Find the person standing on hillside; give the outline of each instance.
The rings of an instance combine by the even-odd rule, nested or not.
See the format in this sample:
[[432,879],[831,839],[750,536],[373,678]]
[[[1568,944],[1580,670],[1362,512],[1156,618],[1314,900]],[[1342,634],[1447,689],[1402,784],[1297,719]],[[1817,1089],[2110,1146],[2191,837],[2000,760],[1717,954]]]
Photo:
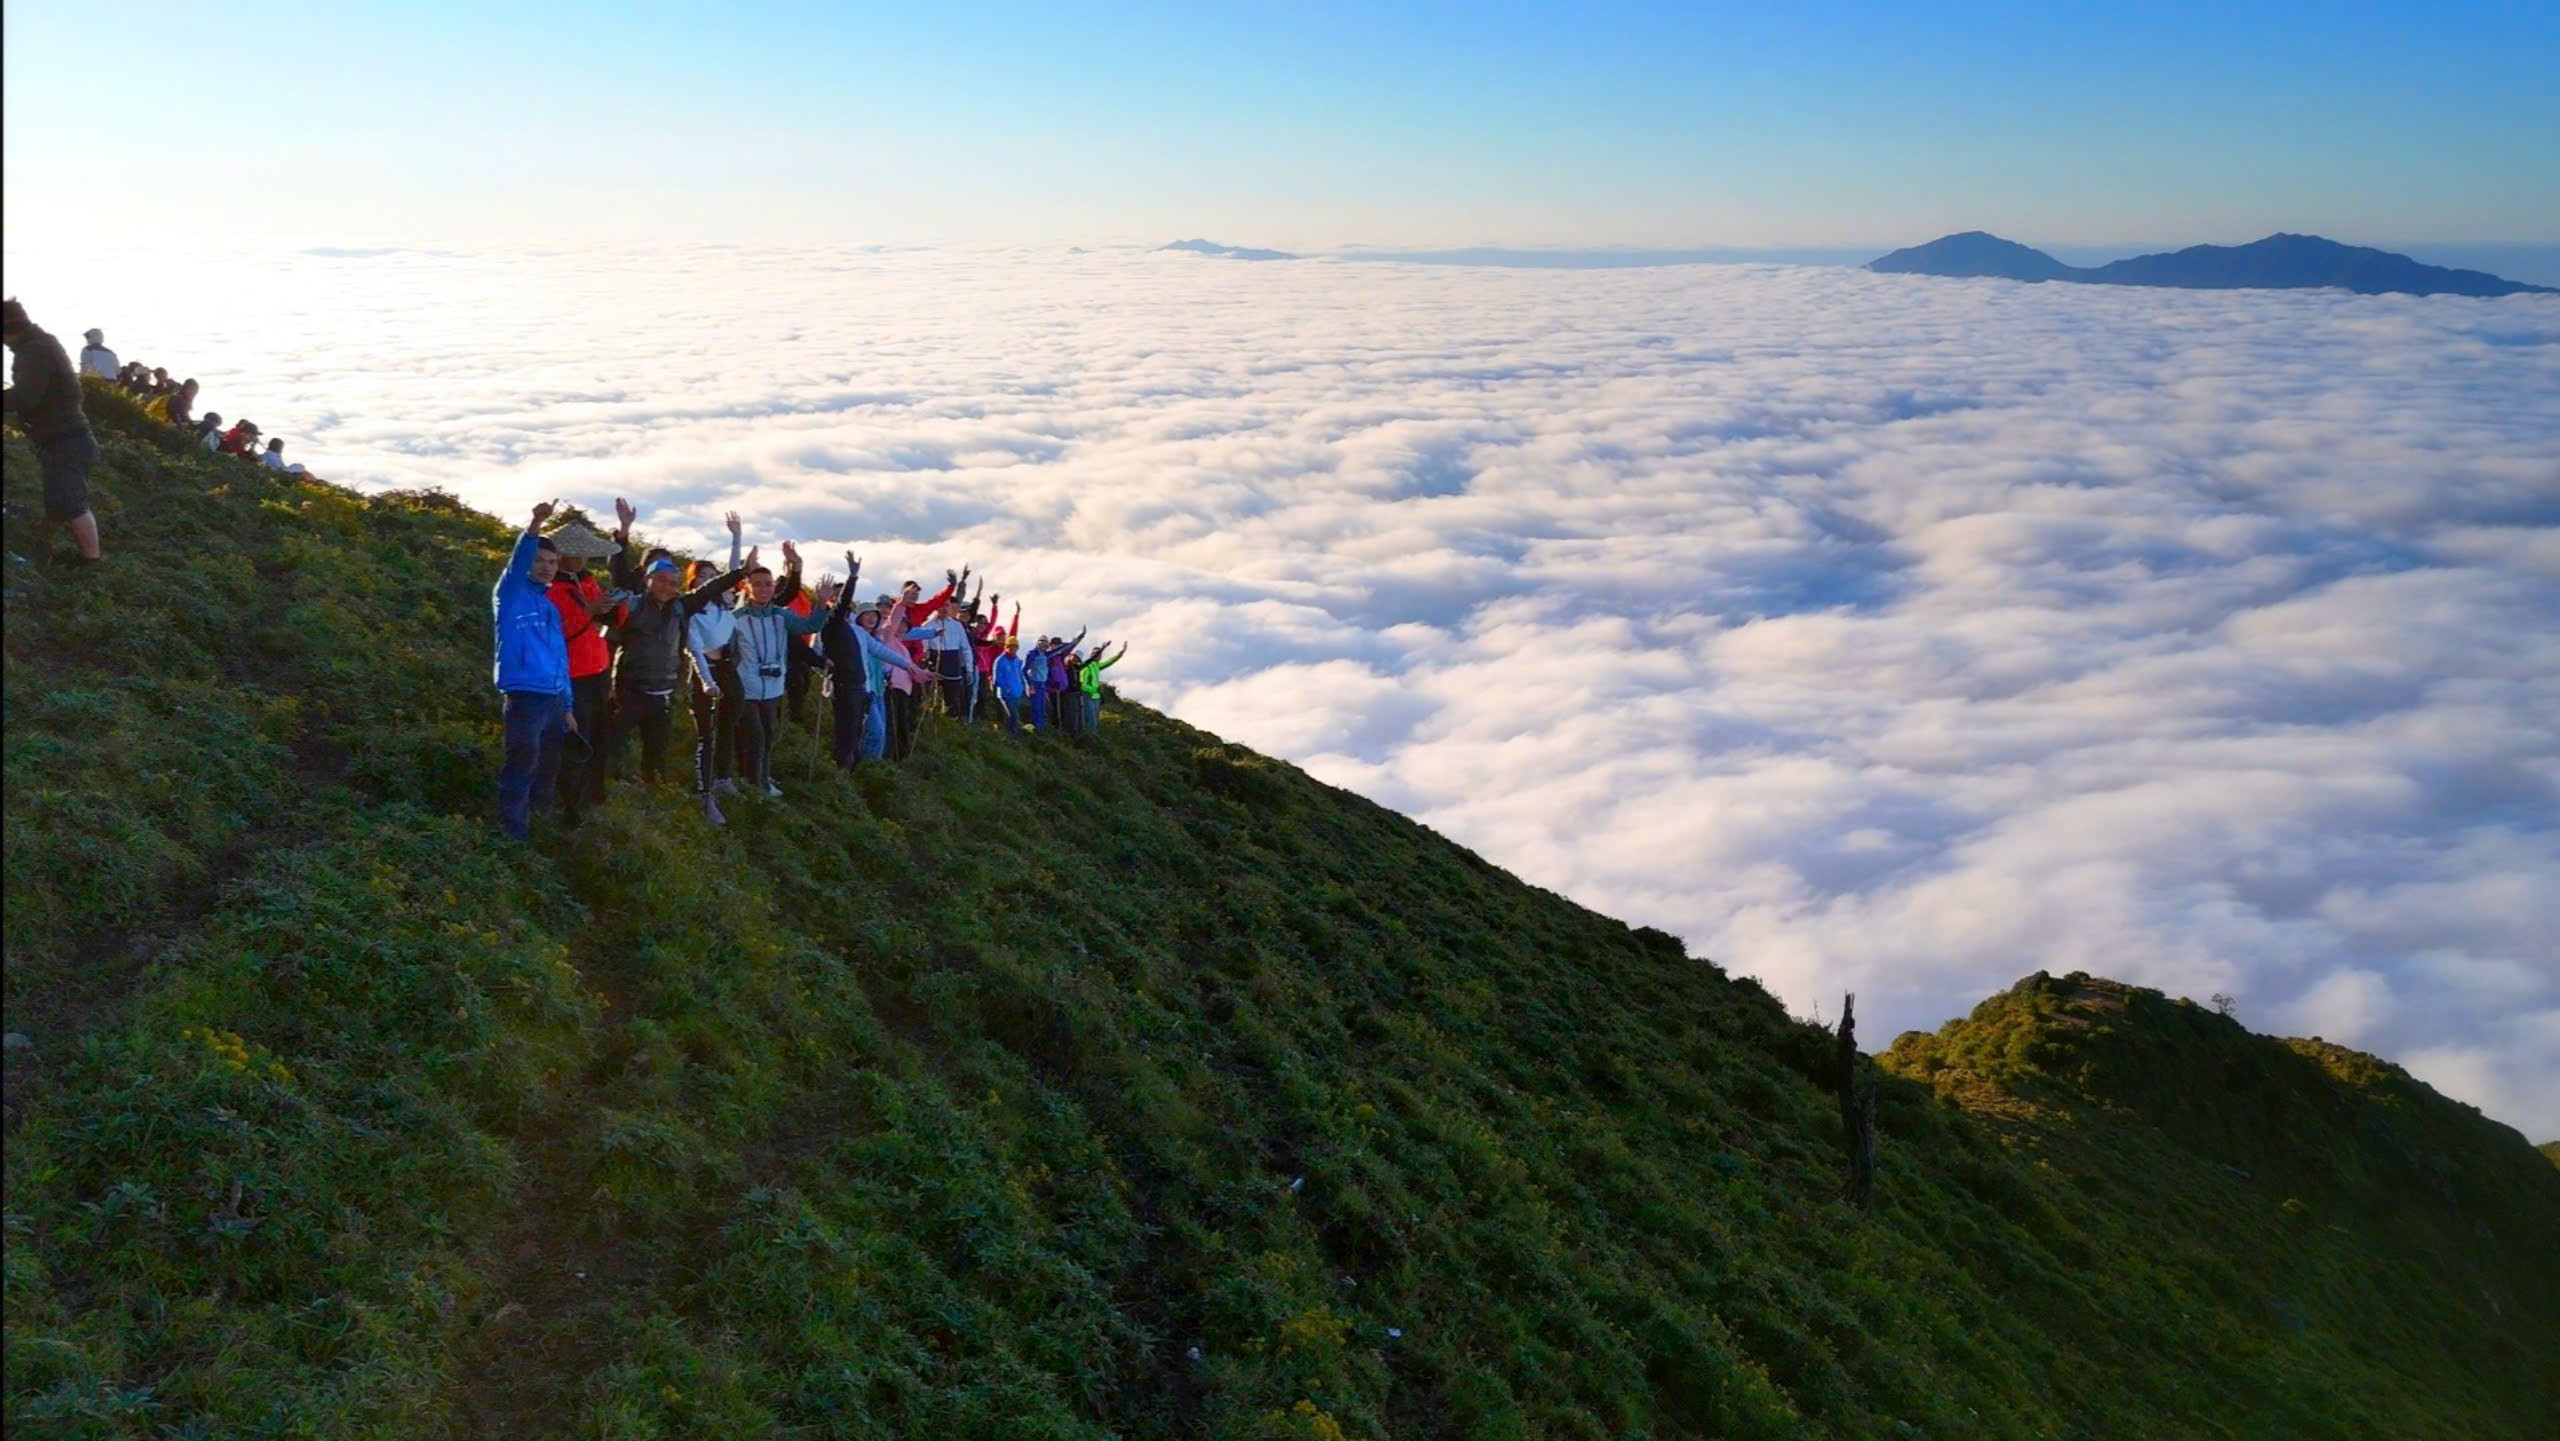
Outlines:
[[1079,648],[1088,630],[1081,628],[1075,637],[1054,642],[1049,648],[1049,704],[1052,722],[1059,733],[1071,738],[1081,734],[1080,717],[1081,702],[1076,687],[1076,668],[1081,659]]
[[1013,636],[999,632],[1002,647],[990,668],[992,701],[1004,728],[1017,735],[1021,734],[1026,691],[1025,669],[1017,641]]
[[[788,649],[786,664],[786,692],[789,717],[796,728],[807,724],[807,694],[820,668],[822,659],[814,632],[809,640],[794,642]],[[805,619],[824,610],[834,597],[797,588],[789,596],[777,594],[777,602],[793,614]],[[824,616],[820,614],[818,624],[823,625]]]
[[117,380],[122,369],[115,353],[103,344],[103,332],[94,328],[85,332],[85,344],[80,359],[80,375],[85,378],[94,378],[112,383]]
[[554,795],[565,737],[575,731],[566,640],[549,589],[558,567],[559,552],[540,530],[557,506],[548,500],[533,507],[531,521],[518,538],[491,596],[495,629],[495,684],[503,703],[504,759],[498,785],[499,825],[506,834],[519,841],[528,838],[531,810],[551,805]]
[[1029,731],[1038,734],[1046,721],[1049,655],[1047,649],[1052,637],[1042,636],[1021,658]]
[[46,520],[70,531],[82,564],[96,563],[102,556],[98,525],[89,503],[88,476],[101,451],[82,409],[80,382],[63,347],[52,335],[32,323],[17,300],[0,301],[0,341],[12,354],[11,384],[5,394],[5,409],[17,415],[37,454],[42,477]]
[[974,663],[971,638],[966,623],[953,613],[947,601],[939,614],[929,616],[905,633],[905,638],[923,643],[930,653],[933,668],[940,682],[945,711],[955,720],[965,720],[969,717]]
[[609,655],[604,630],[618,603],[590,570],[589,560],[616,554],[616,544],[582,524],[566,525],[549,537],[561,560],[547,592],[560,617],[568,658],[572,709],[586,747],[570,746],[561,766],[558,797],[565,823],[574,829],[581,821],[585,807],[604,803],[607,751],[611,741]]
[[1105,657],[1103,653],[1108,643],[1097,643],[1094,651],[1078,672],[1082,706],[1081,722],[1084,735],[1098,740],[1100,732],[1102,673],[1126,656],[1127,644],[1124,640],[1118,653]]
[[[853,605],[859,578],[859,558],[847,551],[848,577],[837,591],[818,637],[831,672],[829,696],[832,706],[831,755],[838,768],[854,769],[867,751],[867,731],[875,708],[874,699],[890,670],[902,670],[915,679],[928,675],[900,649],[886,644],[854,617]],[[877,613],[864,612],[877,627]]]
[[[745,574],[742,566],[715,576],[700,576],[689,590],[679,588],[679,568],[670,557],[649,561],[624,619],[615,628],[621,644],[613,675],[612,712],[615,718],[605,745],[609,761],[636,729],[642,740],[642,781],[653,785],[659,783],[670,737],[673,700],[686,679],[692,620],[714,606]],[[726,820],[706,786],[701,795],[706,820],[717,826]],[[695,708],[697,725],[716,724],[716,715],[706,722],[699,704]]]
[[[749,602],[736,613],[737,672],[742,693],[740,714],[741,766],[748,787],[778,800],[782,793],[771,777],[771,762],[779,739],[782,706],[787,684],[788,651],[799,637],[817,633],[824,618],[796,615],[775,602],[775,579],[769,568],[754,565],[746,574]],[[796,548],[786,540],[783,547],[790,584],[796,592],[800,563]]]

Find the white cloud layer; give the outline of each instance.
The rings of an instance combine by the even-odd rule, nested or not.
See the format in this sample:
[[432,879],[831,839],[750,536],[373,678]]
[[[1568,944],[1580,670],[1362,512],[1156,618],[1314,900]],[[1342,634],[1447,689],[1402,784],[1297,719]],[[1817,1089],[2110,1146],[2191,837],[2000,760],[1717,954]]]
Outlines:
[[1248,265],[1133,253],[710,249],[533,255],[386,254],[125,261],[10,256],[13,289],[59,334],[102,324],[128,357],[189,364],[215,410],[256,419],[322,474],[369,486],[441,484],[506,515],[553,493],[599,508],[628,493],[659,532],[703,543],[724,508],[823,557],[853,544],[883,580],[971,560],[1030,603],[1029,624],[1129,639],[1132,694],[1408,812],[1531,879],[1631,921],[1661,926],[1808,1011],[1857,989],[1877,1038],[1939,1022],[2028,971],[2085,968],[2199,998],[2230,992],[2249,1023],[2373,1048],[2541,1140],[2560,1128],[2560,301],[2056,288],[1755,266],[1573,272],[1333,264]]

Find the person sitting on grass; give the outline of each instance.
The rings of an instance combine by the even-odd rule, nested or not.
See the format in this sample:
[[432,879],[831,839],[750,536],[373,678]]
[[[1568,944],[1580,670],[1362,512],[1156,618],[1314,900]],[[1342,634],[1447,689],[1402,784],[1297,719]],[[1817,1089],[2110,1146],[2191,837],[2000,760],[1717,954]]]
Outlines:
[[255,424],[244,419],[233,426],[221,439],[219,451],[223,454],[249,458],[259,437],[259,431]]
[[173,394],[167,397],[164,417],[170,424],[191,432],[195,426],[193,407],[200,392],[199,383],[191,378],[184,381]]
[[307,473],[305,467],[298,463],[285,463],[281,453],[284,442],[280,437],[268,440],[267,448],[261,459],[261,463],[265,468],[299,476]]
[[88,475],[101,450],[85,418],[80,381],[63,346],[54,336],[32,323],[16,299],[0,301],[0,341],[12,354],[11,384],[5,394],[5,409],[17,416],[35,450],[42,478],[46,522],[63,527],[71,534],[81,565],[96,563],[102,556],[98,525],[89,500]]
[[505,835],[520,841],[528,838],[531,811],[552,805],[565,741],[577,724],[569,709],[570,684],[566,641],[548,589],[558,566],[558,551],[540,530],[557,505],[549,500],[534,506],[529,526],[520,534],[492,594],[495,646],[494,681],[503,703],[504,758],[498,784],[498,823]]

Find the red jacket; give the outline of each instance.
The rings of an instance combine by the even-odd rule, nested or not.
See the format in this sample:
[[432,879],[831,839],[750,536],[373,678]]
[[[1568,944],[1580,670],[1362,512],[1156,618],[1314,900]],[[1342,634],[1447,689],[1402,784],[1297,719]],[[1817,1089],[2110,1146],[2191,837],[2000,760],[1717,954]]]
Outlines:
[[574,574],[559,573],[550,585],[549,596],[561,614],[563,632],[567,642],[570,677],[575,680],[601,674],[609,664],[609,651],[602,631],[586,609],[606,594],[590,572]]

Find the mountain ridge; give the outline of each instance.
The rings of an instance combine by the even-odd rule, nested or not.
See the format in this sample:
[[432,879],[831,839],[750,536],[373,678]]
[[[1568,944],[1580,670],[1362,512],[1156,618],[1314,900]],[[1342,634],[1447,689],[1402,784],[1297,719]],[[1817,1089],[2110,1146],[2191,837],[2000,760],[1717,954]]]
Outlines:
[[2039,250],[1980,231],[1967,231],[1891,252],[1868,263],[1868,270],[1884,273],[2194,289],[2263,288],[2340,288],[2363,294],[2451,294],[2481,297],[2560,292],[2478,271],[2429,265],[2397,253],[2344,244],[2321,237],[2280,232],[2242,246],[2196,245],[2175,251],[2139,255],[2090,267],[2070,266]]
[[[796,727],[776,761],[786,800],[740,799],[729,832],[707,831],[683,796],[626,783],[577,830],[510,847],[490,833],[487,599],[510,529],[436,491],[366,496],[190,448],[96,386],[96,503],[126,585],[78,584],[35,564],[7,567],[6,1007],[33,1044],[8,1059],[6,1420],[32,1436],[181,1434],[1352,1438],[1563,1434],[1671,1437],[2546,1436],[2560,1403],[2541,1343],[2560,1331],[2560,1262],[2534,1228],[2560,1207],[2560,1174],[2517,1137],[2368,1056],[2253,1036],[2203,1008],[2097,978],[2037,976],[1851,1070],[1875,1094],[1880,1150],[1873,1205],[1849,1205],[1835,1038],[1666,936],[1577,908],[1382,807],[1122,699],[1090,751],[930,723],[914,763],[840,774]],[[10,548],[36,545],[37,466],[15,436],[4,455]]]

